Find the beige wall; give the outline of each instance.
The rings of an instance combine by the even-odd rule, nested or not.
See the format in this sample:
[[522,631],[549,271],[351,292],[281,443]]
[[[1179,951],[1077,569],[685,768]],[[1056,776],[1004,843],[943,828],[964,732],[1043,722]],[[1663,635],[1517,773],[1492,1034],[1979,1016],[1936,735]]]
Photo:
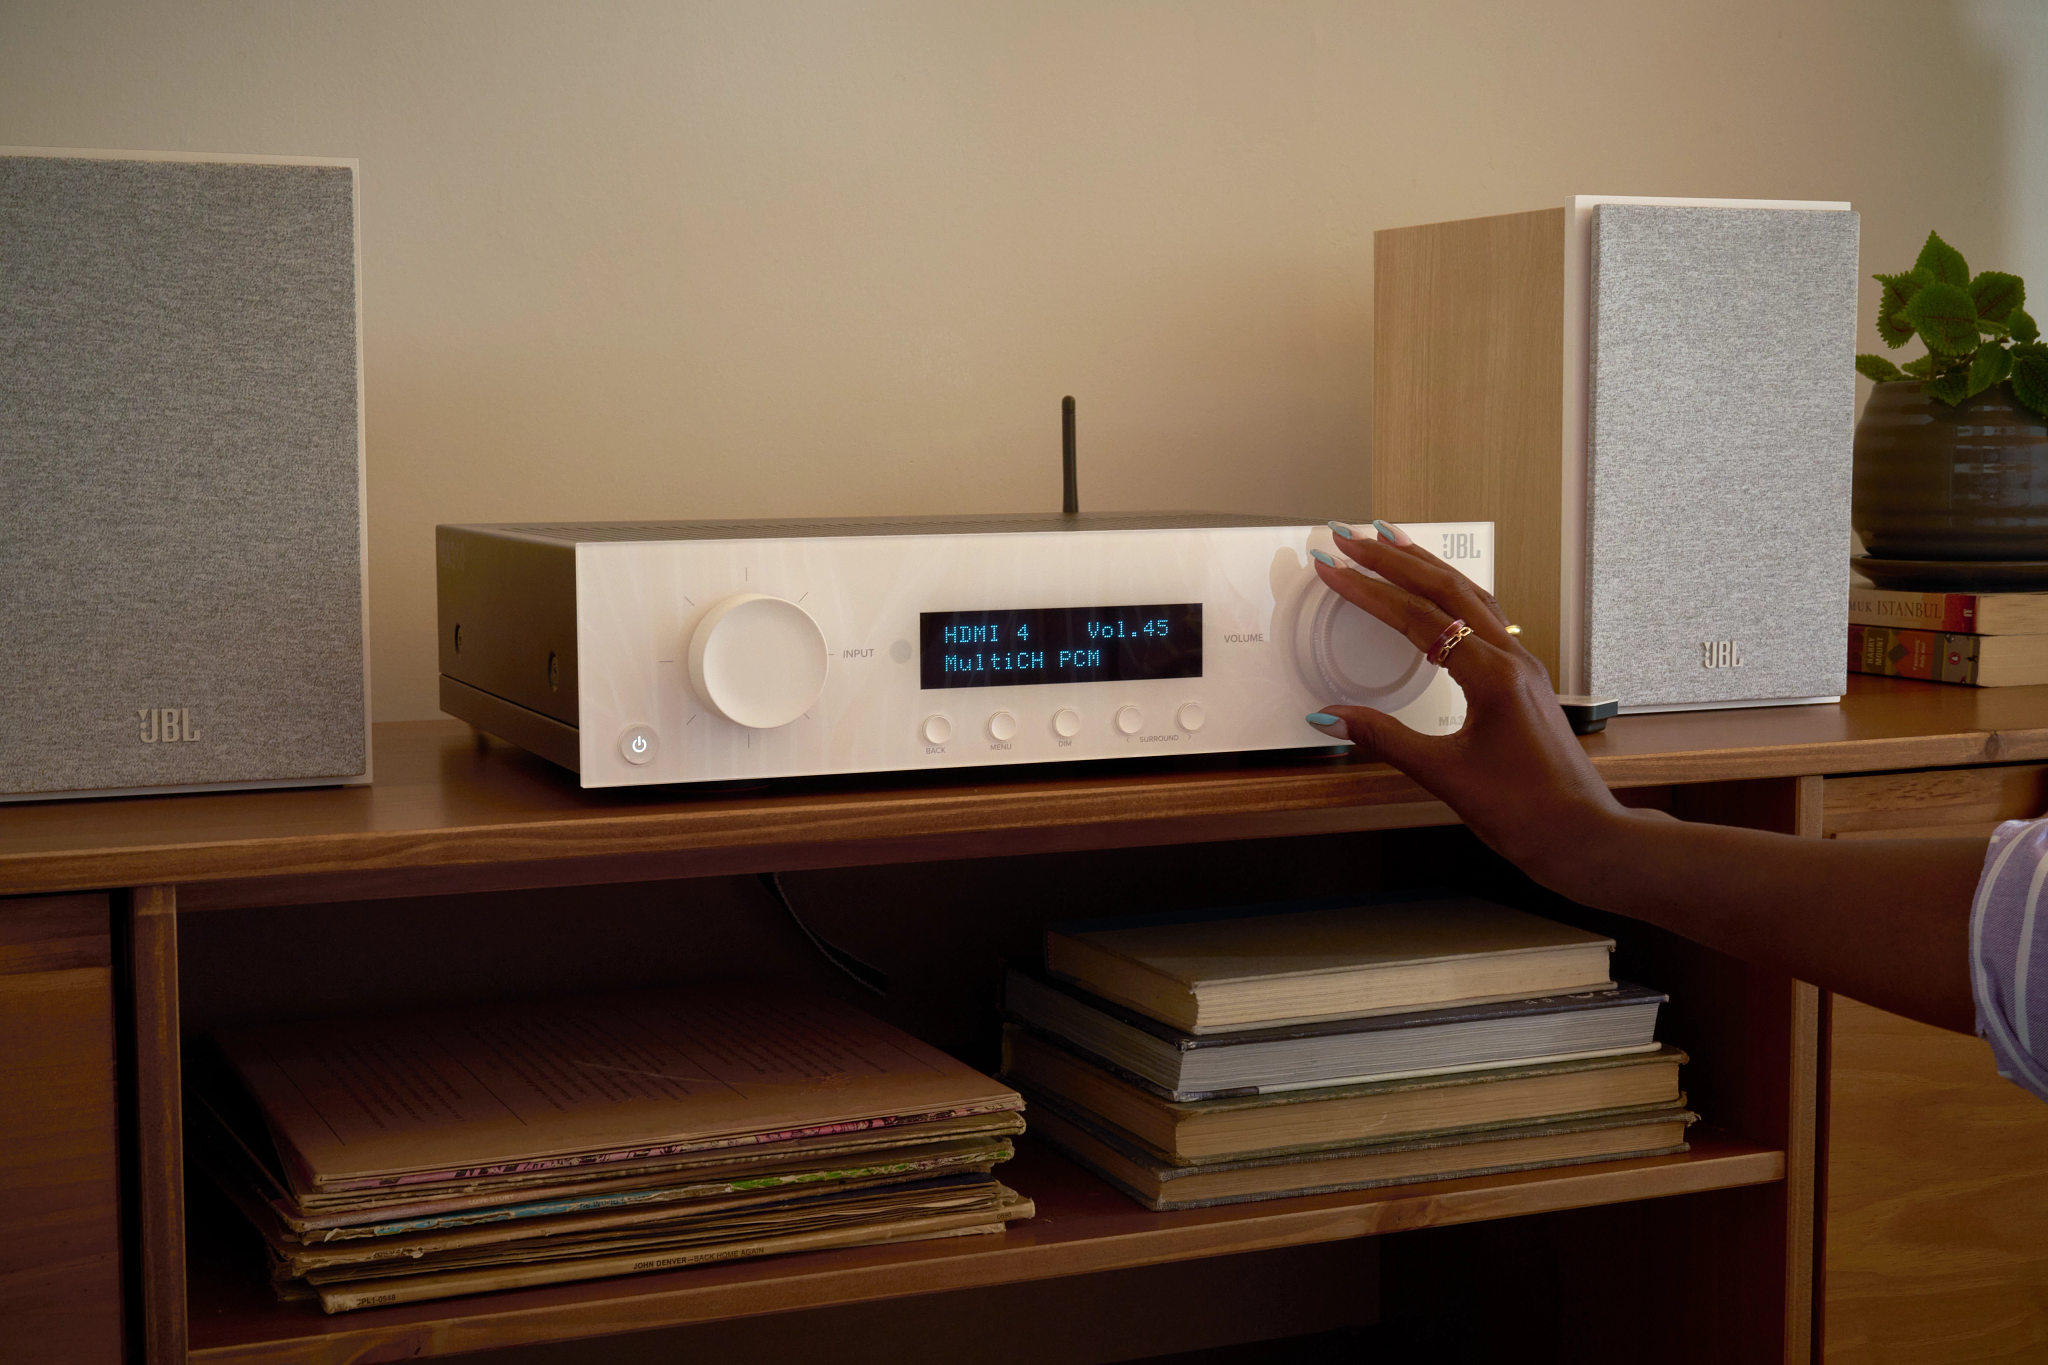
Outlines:
[[1573,192],[1848,199],[1863,212],[1865,268],[1900,268],[1935,224],[1981,267],[2045,254],[2042,226],[2017,221],[2016,204],[2044,205],[2039,156],[2011,133],[2045,105],[2014,45],[2040,32],[2037,0],[1793,0],[1361,3],[766,3],[37,4],[0,0],[0,144],[345,155],[361,158],[375,712],[381,720],[435,715],[431,530],[437,521],[913,513],[1057,508],[1058,397],[1079,396],[1085,508],[1209,507],[1316,516],[1367,516],[1373,229],[1557,204]]

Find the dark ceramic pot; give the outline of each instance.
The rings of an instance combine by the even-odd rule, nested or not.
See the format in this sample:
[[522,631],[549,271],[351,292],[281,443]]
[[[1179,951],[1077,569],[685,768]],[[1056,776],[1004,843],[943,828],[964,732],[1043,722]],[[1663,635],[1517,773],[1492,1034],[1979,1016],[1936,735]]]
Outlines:
[[1923,395],[1918,380],[1876,384],[1855,430],[1852,523],[1870,556],[1889,559],[1964,561],[2048,560],[2048,422],[2018,404],[2004,383],[1954,408]]

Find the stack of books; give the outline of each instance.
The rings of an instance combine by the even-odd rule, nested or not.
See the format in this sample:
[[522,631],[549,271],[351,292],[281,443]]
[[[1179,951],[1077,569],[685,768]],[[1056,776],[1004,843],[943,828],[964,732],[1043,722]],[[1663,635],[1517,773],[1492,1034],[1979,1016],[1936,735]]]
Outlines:
[[189,1061],[187,1086],[192,1156],[263,1234],[273,1283],[284,1298],[315,1296],[328,1312],[804,1250],[994,1232],[1034,1209],[991,1175],[1023,1128],[1020,1095],[891,1027],[827,997],[767,986],[710,986],[272,1026],[225,1033]]
[[1914,592],[1852,586],[1849,611],[1848,670],[1855,672],[1991,687],[2048,683],[2048,592],[1958,593]]
[[1382,902],[1330,901],[1150,919],[1080,922],[1048,931],[1044,967],[1011,967],[1005,980],[1004,1076],[1032,1102],[1032,1130],[1151,1209],[1165,1210],[1686,1151],[1688,1112],[1678,1079],[1685,1054],[1654,1040],[1660,993],[1608,979],[1612,940],[1471,897]]

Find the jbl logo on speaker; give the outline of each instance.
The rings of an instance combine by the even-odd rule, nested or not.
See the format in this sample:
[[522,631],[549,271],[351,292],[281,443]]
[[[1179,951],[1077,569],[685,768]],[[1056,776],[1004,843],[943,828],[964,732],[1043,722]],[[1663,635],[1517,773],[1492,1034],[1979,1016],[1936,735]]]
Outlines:
[[1479,558],[1483,552],[1476,534],[1467,532],[1441,534],[1442,548],[1440,557],[1446,561]]
[[1709,669],[1739,667],[1744,666],[1738,642],[1732,640],[1701,641],[1702,657],[1702,666]]
[[188,742],[197,741],[200,737],[199,730],[193,725],[190,708],[164,708],[160,709],[137,709],[136,713],[140,721],[139,738],[143,744]]

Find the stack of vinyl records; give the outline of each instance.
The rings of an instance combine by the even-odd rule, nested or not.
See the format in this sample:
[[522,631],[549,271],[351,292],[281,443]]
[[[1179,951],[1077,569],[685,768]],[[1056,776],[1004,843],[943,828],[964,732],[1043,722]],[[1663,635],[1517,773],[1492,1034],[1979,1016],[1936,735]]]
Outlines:
[[1380,902],[1335,901],[1071,924],[1048,931],[1044,967],[1011,967],[1005,981],[1004,1077],[1032,1101],[1032,1130],[1151,1209],[1173,1209],[1683,1152],[1690,1113],[1678,1080],[1685,1054],[1654,1039],[1661,993],[1608,979],[1613,940],[1484,901],[1463,897]]
[[709,986],[248,1028],[220,1035],[188,1061],[188,1121],[192,1156],[262,1232],[274,1285],[283,1298],[315,1296],[328,1312],[780,1253],[993,1232],[1034,1209],[991,1175],[1024,1127],[1018,1094],[891,1027],[829,998],[770,986]]

